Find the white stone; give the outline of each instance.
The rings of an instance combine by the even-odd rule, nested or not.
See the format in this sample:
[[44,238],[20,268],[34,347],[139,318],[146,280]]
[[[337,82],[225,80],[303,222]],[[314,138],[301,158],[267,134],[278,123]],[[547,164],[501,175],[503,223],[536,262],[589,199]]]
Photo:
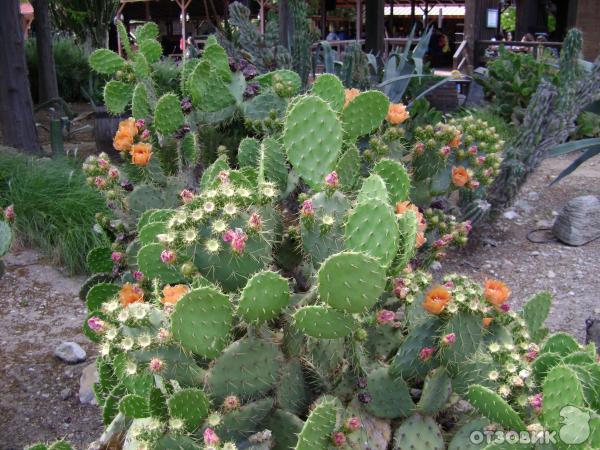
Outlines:
[[75,364],[80,362],[85,361],[87,355],[84,349],[76,343],[71,341],[65,341],[60,344],[54,351],[54,355],[58,358],[67,363],[71,364]]

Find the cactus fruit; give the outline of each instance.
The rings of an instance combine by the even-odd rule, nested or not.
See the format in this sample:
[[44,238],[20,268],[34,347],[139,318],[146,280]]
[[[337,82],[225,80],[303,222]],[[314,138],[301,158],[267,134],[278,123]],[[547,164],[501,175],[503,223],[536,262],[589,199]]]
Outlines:
[[439,427],[435,421],[430,417],[426,417],[416,414],[406,419],[394,432],[393,450],[442,450],[445,448],[443,438]]
[[247,283],[243,290],[239,301],[237,313],[248,322],[262,322],[270,320],[276,317],[289,303],[290,294],[287,280],[276,273],[267,271],[255,274]]
[[328,399],[320,402],[310,413],[299,435],[295,450],[328,450],[330,441],[336,423],[337,411],[337,404],[333,401]]
[[520,417],[504,399],[491,390],[485,387],[476,385],[469,386],[467,397],[469,402],[483,415],[489,419],[501,425],[508,430],[521,431],[525,430],[525,425]]
[[400,378],[393,378],[389,375],[387,367],[381,367],[368,374],[367,379],[367,391],[372,399],[363,406],[369,413],[378,418],[391,419],[402,417],[408,417],[411,413],[415,406],[411,398],[408,387],[404,381]]

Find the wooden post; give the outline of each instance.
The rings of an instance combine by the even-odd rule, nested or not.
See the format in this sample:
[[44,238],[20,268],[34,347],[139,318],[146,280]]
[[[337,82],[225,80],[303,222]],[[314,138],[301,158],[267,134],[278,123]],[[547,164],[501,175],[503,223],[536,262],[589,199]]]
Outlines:
[[[181,12],[180,20],[181,20],[182,44],[182,58],[185,58],[186,48],[187,44],[186,39],[187,38],[186,33],[186,12],[188,7],[192,0],[175,0],[180,8]],[[208,10],[207,13],[208,15]]]
[[362,1],[360,0],[356,0],[356,39],[357,41],[361,39],[362,29]]
[[476,27],[482,26],[477,20],[477,9],[478,0],[465,0],[464,34],[463,38],[466,42],[466,54],[467,58],[466,71],[470,75],[474,67],[475,62],[474,62],[476,46],[477,32]]
[[281,45],[289,49],[291,48],[291,40],[292,38],[290,34],[290,18],[288,0],[278,0],[279,25],[279,29],[280,41]]
[[265,28],[265,16],[264,18],[265,12],[265,0],[259,0],[260,6],[260,13],[259,11],[260,17],[260,30],[261,34],[264,34]]
[[[120,21],[120,16],[126,4],[121,1],[121,2],[116,12],[114,20],[115,24],[119,19]],[[122,46],[121,41],[117,35],[117,41],[118,53],[121,57],[122,55]]]
[[415,15],[416,11],[416,0],[411,0],[411,29],[415,26],[416,20]]
[[366,50],[372,52],[382,58],[385,49],[384,40],[384,0],[369,0],[366,4],[366,39],[365,44]]
[[321,8],[320,6],[321,12],[321,24],[322,38],[325,39],[328,33],[327,28],[327,13],[326,0],[321,0]]

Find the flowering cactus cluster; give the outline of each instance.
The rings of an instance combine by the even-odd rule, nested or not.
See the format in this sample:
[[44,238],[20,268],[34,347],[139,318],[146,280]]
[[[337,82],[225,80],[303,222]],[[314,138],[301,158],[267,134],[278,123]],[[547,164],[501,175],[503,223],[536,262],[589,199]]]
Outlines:
[[[335,75],[320,75],[307,93],[296,95],[302,86],[296,73],[284,69],[262,75],[237,72],[217,43],[210,39],[201,59],[186,61],[182,71],[182,97],[172,92],[143,105],[144,77],[138,70],[132,101],[133,119],[126,119],[115,138],[115,146],[125,158],[119,169],[104,154],[87,159],[84,168],[90,180],[112,203],[116,218],[100,217],[97,225],[114,239],[113,247],[92,250],[88,259],[94,273],[81,290],[89,311],[83,332],[99,346],[97,396],[108,431],[125,431],[124,449],[291,449],[301,450],[356,449],[470,449],[469,432],[490,427],[519,430],[532,427],[557,427],[556,405],[567,400],[598,414],[594,388],[598,366],[591,352],[559,334],[547,338],[543,324],[551,303],[547,294],[536,295],[519,313],[508,308],[509,288],[498,280],[487,280],[483,286],[456,274],[433,286],[431,276],[417,267],[424,247],[440,258],[449,244],[465,244],[471,224],[459,221],[436,203],[445,193],[482,190],[488,168],[496,170],[499,139],[485,124],[466,118],[409,133],[402,127],[410,117],[403,105],[392,105],[380,91],[346,90]],[[194,163],[203,149],[198,140],[199,127],[224,120],[241,114],[249,135],[240,141],[235,157],[222,154],[198,175]],[[559,397],[554,388],[562,379],[569,380],[568,396]],[[468,399],[475,408],[468,416],[458,410],[459,399]],[[148,145],[147,159],[136,156],[135,145]],[[257,93],[245,94],[247,78],[258,84]],[[127,67],[143,60],[131,53]],[[432,187],[445,183],[446,187],[434,195]],[[134,187],[126,177],[145,180]],[[133,83],[130,75],[114,82]],[[424,153],[413,154],[421,141]]]

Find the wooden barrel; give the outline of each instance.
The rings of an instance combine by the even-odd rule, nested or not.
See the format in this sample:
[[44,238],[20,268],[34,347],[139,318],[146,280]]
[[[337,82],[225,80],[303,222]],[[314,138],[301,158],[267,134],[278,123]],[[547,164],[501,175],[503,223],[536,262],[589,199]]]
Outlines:
[[118,152],[113,148],[113,139],[118,127],[120,121],[126,118],[126,116],[114,116],[109,114],[104,106],[100,105],[95,107],[94,114],[95,121],[94,128],[94,136],[96,145],[98,152],[105,152],[112,156],[118,156]]

